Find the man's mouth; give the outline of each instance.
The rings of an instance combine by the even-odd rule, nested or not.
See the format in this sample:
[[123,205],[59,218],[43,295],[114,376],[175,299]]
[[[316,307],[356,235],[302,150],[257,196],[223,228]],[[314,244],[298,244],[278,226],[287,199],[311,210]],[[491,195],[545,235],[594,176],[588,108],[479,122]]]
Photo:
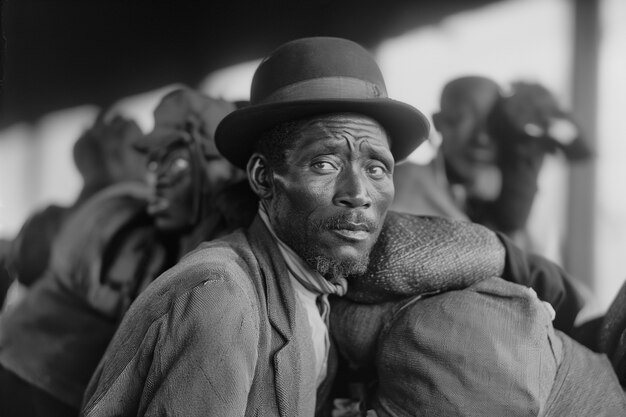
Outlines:
[[365,223],[357,223],[348,222],[335,225],[331,230],[334,234],[345,240],[356,242],[366,240],[370,235],[370,226]]

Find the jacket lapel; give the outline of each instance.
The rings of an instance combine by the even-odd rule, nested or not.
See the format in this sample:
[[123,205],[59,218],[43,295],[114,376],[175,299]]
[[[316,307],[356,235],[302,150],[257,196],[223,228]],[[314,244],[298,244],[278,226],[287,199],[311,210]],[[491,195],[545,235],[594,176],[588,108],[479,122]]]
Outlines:
[[298,414],[301,385],[301,367],[298,343],[294,338],[296,309],[294,292],[289,279],[286,265],[276,245],[261,219],[257,216],[250,228],[249,239],[254,252],[262,256],[257,256],[260,266],[266,294],[268,317],[271,325],[279,337],[272,337],[271,352],[275,352],[273,358],[275,386],[278,407],[281,416],[285,417],[294,416]]

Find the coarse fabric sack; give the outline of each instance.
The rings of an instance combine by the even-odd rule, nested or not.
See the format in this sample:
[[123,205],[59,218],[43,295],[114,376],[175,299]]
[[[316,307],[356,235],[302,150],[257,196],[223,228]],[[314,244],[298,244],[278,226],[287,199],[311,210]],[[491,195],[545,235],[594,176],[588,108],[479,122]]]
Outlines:
[[374,303],[397,300],[412,296],[438,291],[445,291],[463,288],[488,277],[502,275],[505,263],[505,249],[496,234],[483,226],[463,221],[430,216],[422,216],[393,212],[389,212],[378,240],[371,254],[368,271],[364,276],[351,279],[346,297],[351,300],[362,303]]
[[461,290],[447,292],[429,297],[412,299],[396,311],[382,330],[379,340],[377,359],[377,371],[379,378],[376,410],[383,416],[538,416],[545,405],[562,356],[562,345],[552,329],[550,312],[529,288],[507,282],[498,278],[491,278]]
[[338,348],[351,364],[363,374],[375,375],[378,380],[377,387],[368,400],[380,417],[429,416],[473,417],[478,416],[620,416],[626,408],[626,399],[606,357],[592,352],[552,327],[550,310],[529,288],[494,277],[483,280],[464,289],[414,297],[404,301],[372,305],[351,303],[344,299],[335,298],[331,318],[331,329]]

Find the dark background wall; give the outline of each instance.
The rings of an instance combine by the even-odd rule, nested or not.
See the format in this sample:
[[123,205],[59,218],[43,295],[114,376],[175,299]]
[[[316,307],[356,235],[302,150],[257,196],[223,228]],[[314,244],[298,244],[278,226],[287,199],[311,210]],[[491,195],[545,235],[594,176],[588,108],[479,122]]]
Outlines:
[[175,82],[195,85],[211,70],[262,56],[281,43],[297,37],[323,35],[346,37],[371,47],[383,39],[422,25],[433,23],[452,13],[477,7],[494,1],[476,0],[421,1],[417,0],[232,0],[194,1],[50,0],[2,0],[2,77],[0,106],[0,129],[18,121],[31,121],[49,111],[87,103],[105,106],[119,98]]

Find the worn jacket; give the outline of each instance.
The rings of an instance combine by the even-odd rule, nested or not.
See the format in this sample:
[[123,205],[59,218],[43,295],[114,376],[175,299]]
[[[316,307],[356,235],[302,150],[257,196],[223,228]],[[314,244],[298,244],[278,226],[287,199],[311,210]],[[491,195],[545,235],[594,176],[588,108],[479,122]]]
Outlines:
[[[103,416],[170,415],[201,416],[313,416],[316,408],[314,358],[306,314],[296,301],[283,258],[261,220],[257,217],[250,228],[204,244],[156,280],[135,302],[124,319],[87,389],[82,415],[90,417]],[[318,409],[322,404],[328,387],[323,383],[319,390]],[[330,365],[328,380],[332,380],[333,369]]]

